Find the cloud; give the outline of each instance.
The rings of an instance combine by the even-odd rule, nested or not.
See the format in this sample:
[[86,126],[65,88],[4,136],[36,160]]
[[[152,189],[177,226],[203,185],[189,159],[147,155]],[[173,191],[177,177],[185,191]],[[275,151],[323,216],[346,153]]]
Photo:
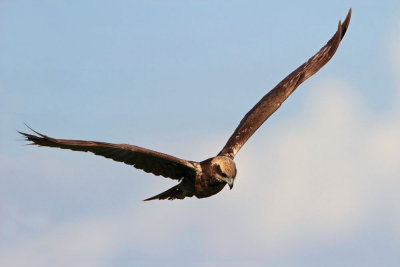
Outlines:
[[[309,90],[313,92],[305,104],[306,109],[295,117],[275,125],[272,133],[263,131],[263,136],[257,135],[257,146],[251,146],[251,151],[243,149],[238,165],[239,176],[234,193],[241,195],[233,201],[228,196],[223,204],[241,208],[233,211],[232,217],[240,215],[236,220],[238,229],[249,229],[242,238],[250,236],[261,247],[286,249],[305,239],[313,239],[322,240],[343,238],[361,224],[370,211],[368,194],[371,189],[368,179],[368,170],[364,167],[366,158],[364,150],[369,141],[361,132],[360,124],[361,108],[357,103],[356,97],[352,95],[353,89],[342,82],[327,79]],[[210,244],[220,248],[224,245],[211,239]],[[219,241],[229,243],[235,240],[222,239]],[[324,92],[314,93],[324,87]],[[243,216],[243,210],[249,211]]]
[[[398,234],[400,211],[394,204],[400,201],[395,189],[400,187],[400,181],[395,177],[400,171],[399,157],[400,145],[400,125],[395,123],[397,114],[383,120],[376,115],[371,115],[359,101],[354,88],[342,81],[331,79],[315,84],[311,90],[303,110],[294,117],[275,124],[273,128],[256,135],[256,140],[243,149],[238,156],[239,177],[233,191],[226,190],[212,199],[169,202],[138,203],[124,206],[117,210],[104,210],[103,216],[93,215],[54,223],[45,216],[32,214],[19,216],[18,220],[34,223],[45,223],[46,227],[35,233],[21,232],[10,246],[3,246],[0,258],[3,266],[81,266],[104,266],[113,261],[115,255],[127,249],[134,255],[150,258],[149,251],[157,251],[157,257],[171,260],[170,255],[178,255],[186,243],[191,250],[197,250],[209,256],[204,265],[227,264],[223,259],[233,258],[237,261],[257,265],[257,260],[248,262],[248,258],[275,257],[271,255],[260,256],[265,249],[284,255],[294,249],[317,243],[342,242],[358,234],[380,214],[384,208],[390,231]],[[209,146],[216,147],[215,138],[210,137]],[[187,257],[195,257],[189,252]]]

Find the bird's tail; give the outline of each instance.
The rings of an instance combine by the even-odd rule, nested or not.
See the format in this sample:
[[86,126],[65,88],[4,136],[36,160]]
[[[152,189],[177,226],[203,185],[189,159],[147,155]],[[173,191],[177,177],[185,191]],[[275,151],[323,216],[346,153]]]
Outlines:
[[194,195],[189,193],[182,189],[181,184],[179,184],[169,189],[168,190],[157,195],[144,200],[142,201],[157,200],[155,199],[163,200],[167,199],[170,200],[179,199],[183,199],[186,197],[191,197]]

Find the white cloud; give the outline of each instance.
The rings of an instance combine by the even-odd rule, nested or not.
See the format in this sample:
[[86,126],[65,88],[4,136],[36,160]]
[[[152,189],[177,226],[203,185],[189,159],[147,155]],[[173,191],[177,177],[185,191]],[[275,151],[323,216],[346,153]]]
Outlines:
[[[310,242],[330,242],[343,240],[357,234],[384,209],[394,234],[399,225],[400,211],[393,203],[400,202],[395,189],[400,187],[400,181],[394,177],[400,172],[399,156],[400,146],[400,124],[395,123],[397,114],[383,120],[368,114],[359,101],[352,87],[343,82],[332,79],[323,81],[316,85],[305,104],[305,109],[295,117],[278,124],[256,136],[257,145],[251,145],[242,150],[238,157],[239,176],[233,191],[225,190],[214,198],[205,200],[187,200],[180,202],[133,203],[118,211],[105,210],[102,217],[82,217],[70,222],[50,222],[39,216],[29,215],[32,223],[46,223],[48,228],[40,230],[40,234],[19,233],[12,245],[2,247],[0,255],[2,265],[11,267],[18,266],[104,266],[113,259],[114,254],[125,247],[129,247],[134,251],[156,251],[163,257],[179,254],[186,239],[192,241],[189,245],[208,255],[209,259],[204,265],[222,264],[218,259],[242,254],[245,258],[234,258],[242,262],[266,249],[285,253]],[[212,142],[208,145],[215,147],[221,146]],[[21,215],[20,220],[28,219]]]
[[[151,251],[155,249],[161,251],[163,244],[170,242],[177,233],[179,223],[173,218],[180,218],[177,213],[180,209],[175,207],[173,211],[168,214],[161,206],[149,207],[141,203],[137,209],[129,208],[121,210],[108,212],[100,216],[94,216],[87,218],[82,217],[68,222],[53,223],[47,229],[33,233],[25,233],[17,235],[15,239],[11,241],[5,246],[0,246],[0,262],[2,266],[18,267],[24,266],[109,266],[109,262],[117,251],[133,242],[140,243],[136,251]],[[26,216],[21,215],[19,219],[24,220]],[[164,253],[158,253],[159,257]]]
[[[400,216],[400,209],[392,203],[398,203],[400,199],[396,190],[400,187],[398,176],[400,172],[400,124],[396,123],[399,114],[393,114],[387,119],[369,113],[359,101],[354,88],[341,81],[332,79],[323,81],[316,85],[305,104],[305,109],[298,116],[274,126],[275,128],[256,136],[257,145],[244,148],[238,158],[238,169],[239,175],[234,192],[224,193],[222,202],[211,216],[219,217],[220,209],[232,208],[224,218],[226,222],[225,229],[212,231],[207,243],[211,253],[216,250],[228,257],[233,253],[250,253],[255,247],[259,249],[265,248],[287,252],[291,248],[302,248],[306,242],[340,242],[360,234],[368,225],[384,221],[390,232],[396,233],[399,225],[397,221]],[[249,245],[238,245],[237,240]]]
[[[343,238],[360,225],[370,211],[368,204],[369,200],[368,191],[371,190],[369,181],[365,181],[368,171],[364,166],[366,158],[363,154],[363,146],[368,144],[368,140],[360,131],[359,123],[360,106],[352,104],[358,102],[352,95],[352,88],[344,84],[330,80],[322,82],[310,91],[315,92],[324,88],[324,92],[313,95],[306,103],[307,109],[296,117],[275,126],[273,130],[257,136],[257,146],[252,146],[251,151],[243,149],[239,162],[239,177],[234,194],[240,194],[233,200],[226,195],[224,204],[239,208],[233,210],[232,217],[238,216],[236,225],[238,229],[247,229],[243,238],[251,237],[259,246],[273,248],[280,247],[284,249],[308,238],[321,240]],[[210,240],[210,245],[215,245],[212,249],[224,247],[220,242],[235,243],[226,239]],[[230,246],[226,253],[232,253]]]

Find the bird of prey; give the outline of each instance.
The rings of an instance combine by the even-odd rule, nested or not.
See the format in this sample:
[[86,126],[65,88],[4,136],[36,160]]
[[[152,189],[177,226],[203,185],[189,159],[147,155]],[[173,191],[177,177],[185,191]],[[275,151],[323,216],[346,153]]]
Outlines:
[[338,29],[331,39],[311,58],[291,73],[262,98],[242,119],[232,135],[217,156],[198,162],[181,159],[176,157],[137,146],[125,144],[117,144],[93,141],[56,139],[37,132],[30,128],[35,134],[19,132],[33,145],[52,147],[77,151],[90,152],[119,162],[123,162],[136,168],[155,175],[159,175],[179,181],[180,183],[166,191],[144,200],[182,199],[189,197],[205,198],[216,194],[222,190],[227,183],[231,190],[237,173],[234,158],[237,153],[245,143],[254,133],[281,105],[288,97],[301,83],[314,74],[328,62],[335,53],[348,27],[351,16],[351,8],[342,24],[339,20]]

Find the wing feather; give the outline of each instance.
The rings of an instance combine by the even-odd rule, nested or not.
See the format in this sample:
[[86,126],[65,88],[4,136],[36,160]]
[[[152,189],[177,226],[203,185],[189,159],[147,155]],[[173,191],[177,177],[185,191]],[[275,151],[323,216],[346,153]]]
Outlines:
[[92,141],[74,140],[58,139],[47,136],[37,132],[31,129],[36,135],[18,132],[34,145],[50,147],[54,147],[76,151],[88,152],[111,159],[115,161],[126,163],[144,171],[158,176],[160,175],[165,177],[179,180],[185,177],[190,178],[194,178],[196,173],[196,166],[194,162],[181,159],[162,153],[136,146],[125,144],[115,144],[103,142]]
[[351,16],[351,9],[350,9],[343,23],[339,22],[337,31],[324,47],[306,62],[291,73],[274,88],[261,99],[244,117],[224,147],[218,155],[221,156],[227,156],[233,158],[239,150],[261,125],[276,111],[287,98],[301,83],[314,74],[328,62],[335,53],[342,39],[345,34],[349,24]]

